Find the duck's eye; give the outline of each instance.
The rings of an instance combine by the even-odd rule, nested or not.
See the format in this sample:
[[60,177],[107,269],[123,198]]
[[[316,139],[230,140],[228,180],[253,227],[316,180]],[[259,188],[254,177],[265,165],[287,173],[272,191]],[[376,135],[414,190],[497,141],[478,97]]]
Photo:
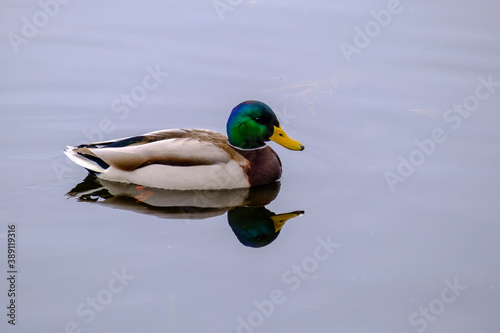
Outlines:
[[259,122],[261,121],[261,118],[260,117],[256,117],[255,116],[254,121]]

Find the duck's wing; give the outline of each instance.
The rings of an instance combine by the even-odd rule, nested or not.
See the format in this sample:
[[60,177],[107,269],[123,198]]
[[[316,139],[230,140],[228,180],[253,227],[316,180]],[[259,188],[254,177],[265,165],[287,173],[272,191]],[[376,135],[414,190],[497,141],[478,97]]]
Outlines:
[[221,135],[220,133],[208,130],[201,130],[193,129],[195,130],[179,129],[169,129],[165,130],[160,130],[136,136],[117,139],[106,141],[96,142],[80,145],[76,148],[98,148],[125,147],[150,143],[155,141],[171,139],[193,137],[198,136]]
[[210,165],[229,162],[230,159],[234,157],[227,143],[227,137],[217,132],[206,130],[188,130],[177,129],[152,132],[143,135],[116,140],[89,144],[76,147],[70,147],[65,152],[74,162],[94,172],[104,172],[109,166],[126,171],[132,171],[151,164],[162,164],[172,166],[183,166]]

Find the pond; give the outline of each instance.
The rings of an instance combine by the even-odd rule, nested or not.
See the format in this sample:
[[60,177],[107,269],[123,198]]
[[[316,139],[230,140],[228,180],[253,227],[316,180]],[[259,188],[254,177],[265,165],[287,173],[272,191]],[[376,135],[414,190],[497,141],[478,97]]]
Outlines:
[[[233,1],[161,2],[43,0],[6,3],[0,16],[2,37],[0,86],[2,174],[0,240],[1,332],[327,332],[495,332],[500,326],[500,217],[499,139],[500,73],[499,4],[489,1],[272,1]],[[274,110],[285,132],[305,145],[305,151],[292,151],[270,142],[284,165],[280,182],[251,190],[181,192],[99,181],[64,156],[65,146],[126,137],[169,128],[204,128],[223,132],[231,109],[243,100],[262,100]]]

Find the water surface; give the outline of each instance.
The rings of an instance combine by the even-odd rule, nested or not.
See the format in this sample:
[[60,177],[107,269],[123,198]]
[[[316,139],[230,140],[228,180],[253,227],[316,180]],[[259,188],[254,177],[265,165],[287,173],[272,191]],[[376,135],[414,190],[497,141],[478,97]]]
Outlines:
[[[1,273],[7,276],[6,251],[8,225],[17,225],[16,328],[7,323],[6,307],[11,298],[2,290],[2,332],[140,331],[157,332],[497,332],[498,322],[500,267],[498,114],[500,77],[499,5],[490,1],[341,1],[263,1],[177,3],[152,1],[138,3],[118,1],[74,1],[51,8],[53,16],[45,15],[37,1],[6,3],[0,16],[2,39],[0,88],[2,173],[0,241]],[[271,143],[285,166],[277,193],[273,190],[250,211],[232,210],[246,203],[248,193],[179,195],[171,192],[159,194],[156,202],[137,201],[149,193],[107,184],[99,193],[68,195],[86,176],[85,170],[71,164],[62,154],[63,147],[96,140],[119,138],[165,128],[206,128],[224,132],[230,109],[247,98],[261,100],[273,107],[285,131],[306,145],[304,152],[293,152]],[[268,215],[303,211],[305,215],[288,220],[278,231],[266,219]],[[251,229],[268,242],[257,248],[242,231]],[[23,24],[36,16],[39,27],[23,38]],[[215,202],[225,207],[196,209],[184,201],[207,204]],[[236,216],[257,216],[260,223],[230,221]],[[358,49],[348,57],[341,47],[347,44]],[[15,47],[12,32],[26,40]],[[1,290],[9,287],[4,277]]]

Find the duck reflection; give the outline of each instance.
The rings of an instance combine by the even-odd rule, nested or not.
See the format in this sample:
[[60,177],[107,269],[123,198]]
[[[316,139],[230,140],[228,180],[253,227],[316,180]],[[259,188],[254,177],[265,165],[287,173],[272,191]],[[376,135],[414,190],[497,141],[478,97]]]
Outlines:
[[273,201],[278,195],[280,188],[279,182],[260,187],[229,190],[215,190],[193,191],[166,190],[128,184],[112,182],[99,179],[92,175],[88,175],[84,180],[66,194],[70,197],[76,197],[79,201],[95,203],[117,209],[127,210],[168,219],[202,219],[222,215],[227,212],[228,223],[238,239],[243,245],[256,248],[268,245],[277,238],[286,221],[304,214],[304,211],[295,211],[281,214],[276,214],[263,207]]
[[268,210],[262,206],[254,207],[241,206],[230,209],[228,212],[228,218],[229,224],[240,242],[245,246],[254,247],[262,247],[269,244],[277,238],[282,227],[288,219],[303,215],[304,211],[297,211],[281,214],[276,214]]

